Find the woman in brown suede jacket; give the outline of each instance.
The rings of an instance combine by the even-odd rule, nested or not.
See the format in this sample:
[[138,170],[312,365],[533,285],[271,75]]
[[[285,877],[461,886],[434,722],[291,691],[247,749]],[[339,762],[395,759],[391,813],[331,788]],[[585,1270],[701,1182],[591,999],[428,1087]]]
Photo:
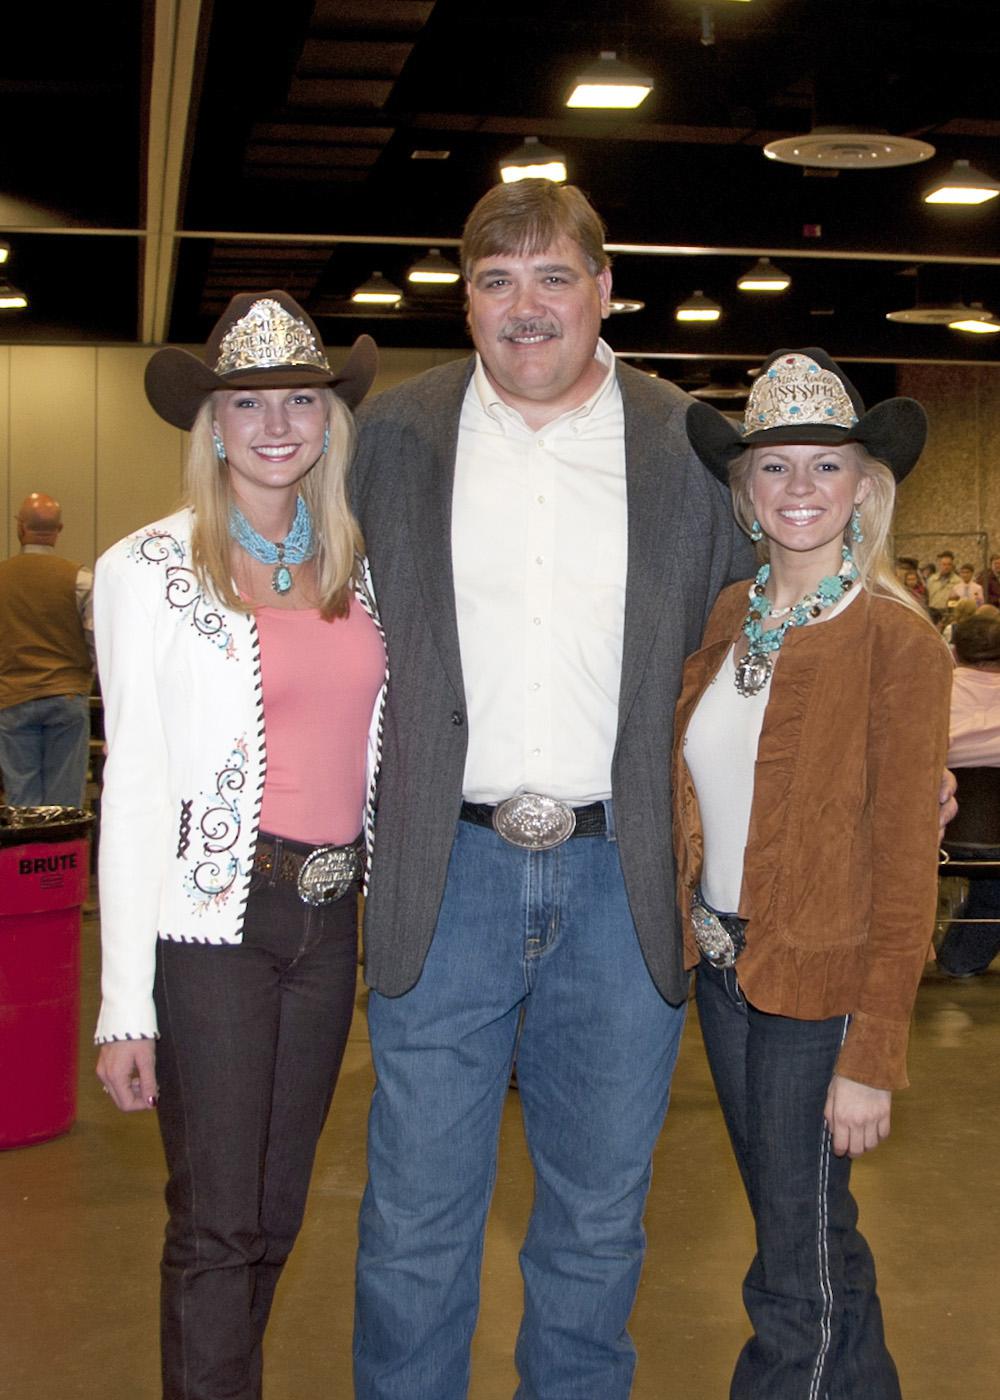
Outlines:
[[767,558],[753,581],[724,591],[709,620],[702,648],[686,664],[675,729],[675,828],[688,963],[696,966],[699,1015],[714,1079],[756,1223],[757,1252],[744,1283],[744,1299],[754,1330],[736,1365],[730,1400],[899,1400],[899,1383],[884,1338],[871,1253],[856,1227],[857,1209],[849,1189],[850,1161],[888,1136],[892,1090],[906,1085],[905,1052],[910,1014],[930,941],[936,905],[937,794],[947,746],[951,661],[937,633],[894,579],[886,549],[896,483],[915,465],[927,433],[924,412],[912,399],[892,399],[867,412],[852,384],[824,351],[813,348],[772,355],[753,386],[742,432],[705,404],[688,408],[688,433],[702,461],[732,486],[736,515]]

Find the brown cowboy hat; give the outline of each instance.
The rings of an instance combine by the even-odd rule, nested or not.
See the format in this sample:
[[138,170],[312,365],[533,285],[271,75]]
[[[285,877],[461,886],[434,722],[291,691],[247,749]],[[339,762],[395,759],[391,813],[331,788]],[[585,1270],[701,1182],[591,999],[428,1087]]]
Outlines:
[[377,347],[369,335],[358,336],[344,365],[336,372],[330,368],[317,326],[294,298],[282,290],[234,295],[207,340],[204,360],[177,347],[166,347],[153,354],[146,367],[145,387],[148,400],[156,412],[170,424],[189,431],[202,403],[209,394],[219,389],[328,386],[351,408],[358,406],[371,386],[377,369]]
[[746,406],[742,431],[710,405],[698,401],[688,407],[686,421],[688,436],[701,461],[717,477],[728,484],[729,463],[749,447],[772,444],[838,444],[850,441],[859,443],[875,458],[886,463],[899,483],[918,461],[927,436],[927,418],[922,406],[911,398],[898,397],[883,401],[866,412],[861,396],[841,368],[818,346],[799,350],[779,350],[769,357],[755,380]]

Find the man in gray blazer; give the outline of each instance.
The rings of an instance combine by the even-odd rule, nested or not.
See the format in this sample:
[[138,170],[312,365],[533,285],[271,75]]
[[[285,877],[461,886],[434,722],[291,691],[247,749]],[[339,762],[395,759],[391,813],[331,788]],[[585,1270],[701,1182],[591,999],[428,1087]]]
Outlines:
[[361,1211],[355,1351],[356,1394],[364,1400],[461,1400],[467,1393],[485,1221],[493,1182],[498,1129],[515,1049],[525,1127],[535,1172],[535,1203],[521,1258],[526,1304],[516,1350],[522,1400],[625,1400],[636,1360],[626,1328],[641,1268],[651,1155],[665,1112],[687,995],[673,885],[669,767],[673,712],[684,656],[698,645],[711,602],[725,583],[753,572],[749,548],[734,526],[728,494],[691,453],[683,427],[688,398],[673,386],[617,364],[599,334],[612,286],[600,220],[578,190],[529,181],[490,190],[469,217],[462,246],[474,359],[438,367],[363,407],[354,489],[389,647],[391,675],[374,861],[365,927],[370,1032],[377,1079],[369,1127],[369,1181]]

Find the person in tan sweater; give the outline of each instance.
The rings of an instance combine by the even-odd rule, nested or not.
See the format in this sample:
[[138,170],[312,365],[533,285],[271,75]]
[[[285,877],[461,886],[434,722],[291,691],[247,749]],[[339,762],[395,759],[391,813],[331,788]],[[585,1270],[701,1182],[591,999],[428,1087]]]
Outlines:
[[60,503],[44,493],[34,492],[23,501],[16,516],[20,553],[0,563],[0,761],[7,803],[18,806],[60,805],[78,807],[83,803],[90,739],[89,695],[93,679],[92,570],[55,555],[55,546],[62,528]]
[[765,558],[754,580],[723,590],[709,619],[702,647],[688,660],[675,723],[675,833],[688,965],[697,967],[697,1004],[711,1069],[756,1223],[757,1251],[744,1283],[744,1300],[754,1331],[735,1364],[730,1400],[795,1400],[826,1396],[900,1400],[896,1369],[886,1346],[871,1254],[860,1232],[849,1184],[851,1159],[875,1147],[889,1132],[892,1091],[906,1085],[905,1052],[910,1014],[930,940],[936,905],[937,795],[947,747],[951,656],[925,615],[894,577],[885,548],[897,482],[915,466],[926,436],[926,416],[912,399],[891,399],[866,412],[855,388],[824,350],[776,352],[754,383],[741,432],[705,404],[688,409],[688,434],[704,464],[731,483],[736,515]]

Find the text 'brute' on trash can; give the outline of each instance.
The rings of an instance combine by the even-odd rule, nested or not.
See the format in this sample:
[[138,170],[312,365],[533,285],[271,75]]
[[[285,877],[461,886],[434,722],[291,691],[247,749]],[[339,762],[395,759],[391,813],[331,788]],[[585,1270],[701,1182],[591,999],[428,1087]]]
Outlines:
[[0,806],[0,1148],[11,1148],[49,1139],[68,1130],[75,1119],[79,1001],[81,907],[86,897],[89,872],[88,836],[94,816],[77,808],[55,807],[17,808]]

